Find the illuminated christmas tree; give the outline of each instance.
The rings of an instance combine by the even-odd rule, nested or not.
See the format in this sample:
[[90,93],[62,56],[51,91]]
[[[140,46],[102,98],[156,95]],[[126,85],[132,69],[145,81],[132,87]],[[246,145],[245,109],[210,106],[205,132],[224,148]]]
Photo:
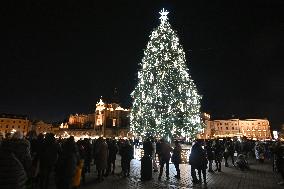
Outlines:
[[145,136],[149,135],[163,137],[170,139],[177,137],[195,137],[202,127],[200,116],[200,102],[201,98],[198,94],[195,84],[188,73],[188,69],[186,63],[185,54],[177,36],[176,32],[172,29],[167,17],[168,12],[164,9],[160,12],[160,16],[161,23],[152,33],[143,57],[138,74],[138,83],[131,95],[133,98],[133,104],[130,115],[130,123],[131,131],[136,135]]

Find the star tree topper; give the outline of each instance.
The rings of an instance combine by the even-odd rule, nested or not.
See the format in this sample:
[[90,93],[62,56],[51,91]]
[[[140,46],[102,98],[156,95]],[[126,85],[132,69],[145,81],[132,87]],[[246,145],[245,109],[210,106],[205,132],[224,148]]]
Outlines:
[[168,17],[167,16],[169,12],[163,8],[159,13],[161,16],[159,19],[160,19],[162,24],[164,24],[168,19]]

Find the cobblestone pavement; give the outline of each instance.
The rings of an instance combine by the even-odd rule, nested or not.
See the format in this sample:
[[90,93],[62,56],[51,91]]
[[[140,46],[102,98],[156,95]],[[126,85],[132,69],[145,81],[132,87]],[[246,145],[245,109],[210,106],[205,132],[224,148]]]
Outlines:
[[[190,166],[185,164],[180,164],[181,172],[181,179],[177,180],[174,176],[176,174],[175,169],[173,164],[170,164],[170,179],[166,181],[165,172],[160,182],[158,179],[159,172],[153,173],[153,179],[149,181],[140,181],[140,161],[136,160],[132,160],[131,165],[131,170],[130,177],[124,178],[119,174],[121,170],[119,160],[117,160],[117,164],[116,168],[115,175],[111,175],[107,177],[101,182],[96,182],[96,174],[93,166],[91,173],[86,178],[86,183],[79,188],[86,189],[98,188],[107,189],[116,189],[127,188],[148,189],[152,188],[167,189],[175,189],[198,188],[206,188],[206,186],[202,185],[193,185],[191,181],[190,170]],[[280,177],[276,173],[272,172],[272,167],[270,163],[266,162],[263,164],[256,163],[255,161],[250,161],[250,170],[246,171],[241,171],[231,166],[227,168],[222,165],[222,172],[214,173],[207,173],[207,188],[217,189],[273,189],[284,188],[276,183],[280,181]]]

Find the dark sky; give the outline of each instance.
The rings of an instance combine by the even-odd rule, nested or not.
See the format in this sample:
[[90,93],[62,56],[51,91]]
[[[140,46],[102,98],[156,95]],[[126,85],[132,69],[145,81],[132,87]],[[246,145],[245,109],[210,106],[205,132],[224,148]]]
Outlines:
[[55,121],[64,119],[71,113],[87,113],[93,111],[100,96],[107,98],[112,96],[114,88],[118,88],[119,97],[121,102],[124,106],[131,106],[130,94],[136,83],[138,64],[141,60],[151,32],[159,23],[159,12],[163,7],[170,11],[169,18],[173,27],[177,32],[184,48],[190,73],[195,82],[202,97],[202,110],[211,114],[213,118],[229,118],[233,115],[237,118],[268,118],[274,128],[279,127],[284,121],[284,74],[282,66],[284,62],[284,1],[280,0],[219,0],[177,1],[121,1],[117,2],[86,0],[82,1],[68,0],[55,1],[45,0],[32,1],[18,2],[9,1],[9,5],[1,6],[0,55],[0,112],[7,113],[26,114],[35,119],[42,119],[46,121]]

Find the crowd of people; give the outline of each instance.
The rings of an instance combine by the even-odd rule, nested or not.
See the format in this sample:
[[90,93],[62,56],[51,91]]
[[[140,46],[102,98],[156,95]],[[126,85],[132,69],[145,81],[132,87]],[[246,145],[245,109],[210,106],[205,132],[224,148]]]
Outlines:
[[[56,139],[53,133],[34,135],[30,135],[26,137],[19,131],[18,131],[11,135],[7,134],[0,144],[0,188],[5,189],[18,188],[16,189],[29,188],[33,188],[48,189],[50,186],[50,181],[53,177],[57,189],[69,189],[79,187],[80,182],[84,183],[86,174],[90,173],[91,169],[91,163],[93,162],[96,168],[97,175],[97,179],[100,183],[107,176],[114,173],[116,166],[115,164],[117,152],[121,157],[121,166],[122,170],[121,175],[126,178],[130,173],[130,162],[133,158],[133,146],[130,142],[130,140],[124,139],[117,140],[110,138],[105,139],[101,137],[93,140],[86,138],[75,141],[73,135],[65,139]],[[82,174],[78,174],[78,168],[82,165],[80,172]],[[74,181],[79,180],[79,184]]]
[[[241,170],[249,169],[249,160],[255,159],[254,163],[263,163],[265,159],[272,162],[273,171],[279,171],[284,181],[284,146],[280,141],[270,142],[264,142],[249,140],[245,138],[241,141],[236,138],[233,139],[198,140],[194,141],[191,148],[188,161],[191,166],[191,175],[193,184],[200,184],[204,183],[206,186],[206,174],[207,168],[209,173],[222,172],[222,162],[224,162],[224,166],[227,167],[231,166]],[[156,154],[160,163],[159,180],[163,173],[164,164],[166,167],[166,178],[169,179],[169,166],[170,160],[175,165],[176,173],[175,178],[179,179],[181,178],[179,166],[182,162],[181,153],[182,153],[182,149],[178,141],[174,141],[174,148],[163,139],[159,140],[159,141],[148,138],[143,144],[144,154],[152,155],[153,167],[153,172],[157,171],[156,160]],[[284,185],[284,182],[279,182],[278,184]],[[198,179],[197,177],[196,170],[198,174]],[[228,163],[230,159],[231,163]]]
[[[105,177],[115,174],[117,153],[121,156],[121,166],[122,170],[120,174],[123,177],[130,177],[130,163],[134,156],[134,151],[135,141],[124,139],[115,140],[114,138],[82,139],[75,141],[73,136],[64,139],[60,138],[55,138],[54,134],[50,133],[36,135],[35,133],[24,137],[20,130],[12,134],[7,133],[4,139],[0,140],[0,188],[35,188],[48,189],[52,178],[58,189],[69,189],[79,187],[80,183],[85,183],[85,176],[91,172],[91,164],[95,165],[97,178],[98,182],[103,181]],[[221,140],[218,139],[214,140],[196,140],[192,144],[188,160],[187,161],[191,166],[190,170],[193,184],[206,184],[206,172],[213,173],[222,171],[222,166],[239,168],[240,170],[249,169],[248,159],[255,158],[258,163],[263,163],[265,159],[269,159],[273,164],[273,170],[279,172],[284,180],[284,147],[280,141],[266,143],[249,140],[243,140],[243,141],[227,139]],[[169,166],[170,162],[174,164],[176,172],[175,178],[180,180],[181,176],[179,166],[182,162],[182,148],[179,141],[175,141],[172,145],[163,139],[156,139],[149,137],[143,143],[144,156],[151,160],[151,172],[159,172],[158,180],[161,179],[165,169],[166,179],[169,179]],[[224,165],[221,164],[224,158]],[[278,184],[284,184],[283,181]]]

